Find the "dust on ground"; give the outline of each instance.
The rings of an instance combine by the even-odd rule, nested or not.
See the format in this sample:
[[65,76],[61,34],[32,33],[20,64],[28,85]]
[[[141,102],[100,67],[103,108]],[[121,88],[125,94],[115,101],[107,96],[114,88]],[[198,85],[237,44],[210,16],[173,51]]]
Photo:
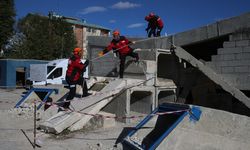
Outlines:
[[[131,129],[135,124],[128,125],[120,122],[117,122],[115,127],[109,128],[87,128],[74,132],[68,132],[66,131],[58,135],[51,134],[47,134],[38,130],[37,131],[36,141],[38,145],[43,146],[40,148],[35,149],[48,150],[109,150],[123,149],[118,144],[121,140],[125,134],[123,134],[129,130],[126,129]],[[33,149],[32,145],[30,144],[28,140],[22,132],[21,129],[25,132],[32,142],[34,138],[33,131],[34,124],[33,115],[25,116],[22,111],[14,109],[15,104],[22,98],[26,91],[25,89],[0,89],[0,131],[0,149],[7,150],[26,150]],[[33,111],[31,110],[24,110],[27,111]],[[26,114],[32,114],[31,112]]]

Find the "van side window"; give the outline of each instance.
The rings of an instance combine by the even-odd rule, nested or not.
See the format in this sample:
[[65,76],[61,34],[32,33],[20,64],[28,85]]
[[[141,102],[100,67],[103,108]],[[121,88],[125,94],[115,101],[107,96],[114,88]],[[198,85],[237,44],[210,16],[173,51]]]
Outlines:
[[62,70],[64,69],[60,68],[55,69],[49,76],[48,79],[53,79],[61,76],[62,74]]
[[47,66],[47,74],[51,72],[56,66]]

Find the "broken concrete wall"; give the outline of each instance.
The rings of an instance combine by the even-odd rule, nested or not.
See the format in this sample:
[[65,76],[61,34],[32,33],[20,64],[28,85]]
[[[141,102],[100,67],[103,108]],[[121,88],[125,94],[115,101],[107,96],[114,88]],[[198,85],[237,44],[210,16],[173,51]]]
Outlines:
[[[103,111],[115,114],[117,116],[130,116],[136,114],[147,114],[151,112],[156,106],[155,98],[155,88],[152,86],[140,86],[136,87],[128,89],[125,91],[120,95],[113,99],[109,104],[105,106],[102,110]],[[117,120],[123,122],[127,122],[132,121],[128,118],[117,118]]]
[[179,75],[180,67],[180,63],[178,62],[179,60],[176,56],[172,55],[164,54],[159,54],[157,60],[158,58],[157,65],[157,77],[166,78],[174,80],[177,85],[179,85],[178,81],[180,77]]
[[249,141],[250,135],[249,133],[250,127],[249,117],[244,116],[230,113],[223,111],[206,108],[201,107],[202,113],[200,120],[196,122],[190,122],[189,118],[185,117],[183,121],[168,135],[156,149],[159,150],[185,150],[189,149],[196,150],[200,149],[205,150],[222,150],[249,149],[250,145],[248,141]]
[[[102,109],[102,111],[108,112],[116,115],[117,116],[126,116],[127,114],[127,106],[126,108],[127,103],[126,98],[127,100],[127,92],[124,92],[122,93],[113,99],[112,102],[111,102]],[[123,122],[127,122],[126,121],[125,119],[118,118],[117,121]]]
[[158,105],[162,104],[163,103],[176,102],[176,93],[172,90],[161,90],[163,91],[159,91],[158,95],[155,96],[158,96]]
[[[219,21],[215,23],[198,28],[173,35],[168,36],[164,37],[145,39],[138,39],[137,43],[130,46],[137,50],[141,58],[145,60],[156,60],[158,65],[157,70],[157,77],[162,77],[165,79],[173,79],[178,88],[176,92],[178,97],[176,102],[186,103],[195,102],[205,106],[208,105],[219,106],[219,109],[228,110],[230,111],[234,104],[235,106],[234,99],[230,99],[228,102],[224,102],[224,100],[228,99],[228,93],[222,90],[224,92],[222,97],[219,91],[223,88],[219,86],[211,86],[210,82],[215,83],[206,76],[202,76],[203,73],[200,72],[196,65],[194,67],[188,63],[184,60],[180,59],[174,55],[168,55],[160,54],[158,57],[157,49],[169,49],[172,42],[176,45],[186,47],[190,44],[194,46],[199,43],[210,40],[210,43],[206,43],[205,46],[210,45],[214,42],[217,42],[215,47],[222,45],[221,43],[225,42],[224,46],[228,48],[229,45],[234,45],[231,43],[226,43],[225,40],[235,41],[235,45],[239,39],[235,38],[240,35],[234,35],[229,37],[229,35],[242,28],[246,28],[250,27],[250,13],[247,13],[240,16],[235,17]],[[88,37],[90,48],[106,45],[112,39],[103,37]],[[100,62],[96,64],[97,69],[101,75],[108,75],[105,73],[101,73],[103,69],[101,65],[97,66],[105,61],[100,59]],[[213,88],[214,93],[210,93],[205,90],[200,90],[200,92],[193,92],[200,89],[198,87],[206,89],[210,89]],[[249,70],[249,68],[240,67],[238,66],[237,70],[241,72],[237,72],[240,76],[243,70]],[[195,54],[203,53],[204,50],[197,47]],[[132,68],[127,69],[128,73],[132,73],[135,68],[134,66],[128,66]],[[235,77],[230,77],[227,81],[230,85],[233,81]],[[241,38],[242,42],[238,42],[238,46],[248,43],[242,40]],[[108,68],[105,68],[105,71],[112,72],[112,67]],[[207,86],[205,80],[201,80],[205,77],[209,81]],[[223,48],[218,50],[222,55],[224,52]],[[213,54],[217,50],[212,49],[213,53],[204,53],[207,54]],[[248,79],[244,78],[240,83],[243,83]],[[216,101],[209,101],[209,99],[213,99]],[[226,108],[220,107],[224,104]],[[228,60],[232,56],[227,56]],[[191,63],[193,61],[191,57],[190,59]],[[209,75],[214,76],[210,72]],[[237,93],[236,96],[241,97]],[[214,78],[218,81],[220,79]],[[233,23],[236,26],[232,26]],[[243,35],[239,36],[243,38]],[[246,34],[244,37],[248,37]],[[222,86],[226,86],[223,83]],[[197,98],[194,101],[194,97]],[[215,97],[221,97],[220,99]],[[226,98],[221,98],[224,96]],[[207,51],[208,49],[204,49]],[[217,99],[219,102],[218,104]]]
[[[120,59],[119,61],[119,56],[115,57],[113,53],[111,52],[106,55],[102,57],[98,58],[98,53],[106,48],[112,39],[109,37],[99,37],[89,36],[88,39],[88,50],[88,58],[91,60],[90,65],[90,75],[97,76],[112,76],[110,77],[118,76],[119,67]],[[135,52],[139,54],[140,60],[155,60],[155,51],[150,48],[154,47],[154,42],[152,43],[147,41],[147,43],[143,42],[133,45],[130,47],[135,48]],[[127,65],[124,72],[124,76],[126,76],[126,74],[130,75],[132,73],[131,69],[135,68],[135,71],[139,69],[132,66]],[[142,52],[141,48],[141,43],[147,50]],[[131,62],[132,58],[131,57],[127,57],[126,62]],[[134,40],[136,41],[141,39],[132,39],[132,38],[128,40]],[[139,73],[138,71],[139,74],[142,73],[142,69]],[[136,49],[136,48],[140,47],[140,49]],[[138,77],[141,78],[143,77]]]
[[190,30],[179,33],[158,39],[155,41],[156,47],[157,48],[167,49],[170,47],[171,43],[173,43],[178,46],[183,46],[191,44],[198,43],[202,41],[206,41],[206,40],[215,38],[217,37],[228,36],[235,31],[244,28],[249,28],[250,26],[250,13],[246,13],[239,16],[234,17],[226,19],[204,26]]
[[151,111],[152,107],[152,100],[154,99],[152,95],[154,95],[151,92],[147,91],[135,91],[129,96],[131,96],[130,99],[130,109],[131,111],[145,114],[149,114],[152,110]]

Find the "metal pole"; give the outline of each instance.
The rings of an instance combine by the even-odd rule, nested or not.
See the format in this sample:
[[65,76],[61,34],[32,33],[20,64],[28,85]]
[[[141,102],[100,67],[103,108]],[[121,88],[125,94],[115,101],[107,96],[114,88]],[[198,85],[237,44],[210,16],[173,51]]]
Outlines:
[[34,103],[34,142],[33,146],[34,150],[36,146],[36,108],[37,110],[36,105],[36,100]]
[[34,149],[34,146],[36,145],[34,145],[27,135],[23,129],[20,129],[27,139]]

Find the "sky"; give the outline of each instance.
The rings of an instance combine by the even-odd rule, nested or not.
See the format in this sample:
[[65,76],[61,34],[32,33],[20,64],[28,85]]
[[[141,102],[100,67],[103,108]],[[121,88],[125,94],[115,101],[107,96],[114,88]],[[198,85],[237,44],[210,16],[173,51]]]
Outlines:
[[229,18],[250,12],[250,0],[171,0],[126,0],[122,1],[116,0],[15,0],[16,18],[17,20],[25,16],[29,13],[38,13],[46,16],[50,10],[60,15],[82,19],[89,23],[103,26],[112,30],[119,29],[122,35],[130,36],[145,37],[146,33],[145,28],[147,27],[147,23],[144,19],[151,11],[160,16],[164,23],[164,27],[162,31],[162,35],[169,35],[174,34],[210,24],[224,19]]

